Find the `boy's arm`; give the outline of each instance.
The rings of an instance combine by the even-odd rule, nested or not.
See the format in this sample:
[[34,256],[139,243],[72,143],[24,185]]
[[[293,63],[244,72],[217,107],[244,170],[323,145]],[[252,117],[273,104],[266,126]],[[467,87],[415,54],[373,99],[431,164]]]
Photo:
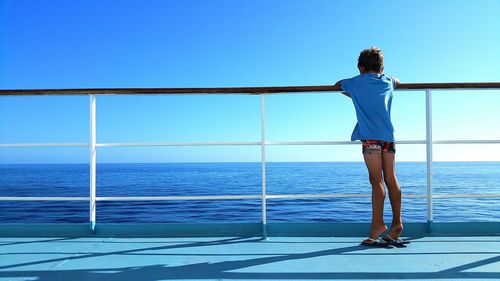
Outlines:
[[394,77],[395,81],[395,85],[398,86],[401,84],[399,79],[396,77]]
[[[341,85],[343,80],[340,80],[334,85],[337,86],[340,88],[341,88]],[[342,94],[348,97],[351,97],[349,93],[347,92],[341,92]]]

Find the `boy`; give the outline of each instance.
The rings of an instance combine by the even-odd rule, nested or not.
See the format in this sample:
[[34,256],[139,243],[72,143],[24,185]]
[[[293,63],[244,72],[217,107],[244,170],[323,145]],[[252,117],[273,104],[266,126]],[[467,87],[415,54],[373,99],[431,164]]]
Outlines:
[[[340,80],[335,84],[343,90],[342,94],[352,98],[356,110],[357,122],[350,140],[361,140],[363,157],[369,173],[369,178],[372,188],[372,216],[371,227],[368,238],[363,241],[361,245],[372,246],[384,246],[388,244],[399,244],[406,243],[398,238],[403,230],[401,215],[401,190],[395,174],[395,146],[394,131],[390,116],[393,91],[400,83],[399,79],[383,74],[383,52],[378,48],[372,47],[361,52],[358,61],[359,75],[349,79]],[[384,182],[388,189],[393,216],[391,227],[387,235],[382,240],[378,237],[388,229],[384,223],[383,213],[385,194]]]

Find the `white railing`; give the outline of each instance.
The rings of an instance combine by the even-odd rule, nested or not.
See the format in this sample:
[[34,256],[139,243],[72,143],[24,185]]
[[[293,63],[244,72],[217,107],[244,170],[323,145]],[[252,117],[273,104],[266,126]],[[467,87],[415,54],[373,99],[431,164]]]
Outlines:
[[[90,93],[90,115],[90,143],[20,143],[0,144],[0,148],[17,147],[89,147],[90,175],[89,197],[0,197],[0,201],[89,201],[89,220],[91,229],[94,230],[96,225],[96,201],[145,201],[188,200],[225,200],[262,199],[262,214],[263,236],[267,237],[267,199],[304,199],[327,198],[364,198],[371,197],[371,194],[346,194],[342,193],[322,194],[286,194],[274,195],[266,193],[266,146],[271,145],[358,145],[360,142],[344,141],[270,141],[266,140],[265,119],[265,94],[283,92],[339,91],[341,89],[331,86],[277,87],[255,88],[202,88],[180,89],[135,89],[137,93],[142,94],[151,93],[164,94],[181,93],[185,94],[194,93],[242,93],[259,94],[261,98],[261,142],[149,142],[131,143],[96,143],[96,99],[95,94],[118,93],[129,94],[133,93],[134,89],[86,89],[64,90],[0,90],[0,95],[63,94],[81,94]],[[98,147],[118,147],[181,146],[239,146],[238,145],[253,146],[261,146],[262,180],[262,193],[255,195],[225,195],[203,196],[124,196],[102,197],[96,196],[96,156]],[[432,89],[500,89],[500,83],[454,83],[452,84],[402,84],[397,90],[425,90],[426,96],[426,140],[414,140],[398,141],[398,144],[426,144],[427,188],[427,194],[417,195],[404,195],[405,198],[427,198],[427,223],[433,223],[433,198],[500,198],[500,194],[434,194],[432,180],[433,144],[500,144],[500,140],[433,140],[432,133]]]

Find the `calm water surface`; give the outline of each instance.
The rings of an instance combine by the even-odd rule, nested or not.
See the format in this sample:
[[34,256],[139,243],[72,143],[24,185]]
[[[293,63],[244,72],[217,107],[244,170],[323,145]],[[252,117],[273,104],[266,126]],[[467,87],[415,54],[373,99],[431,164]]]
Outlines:
[[[228,195],[253,195],[261,193],[261,167],[260,163],[181,163],[159,164],[97,164],[97,196],[167,196]],[[169,201],[135,201],[97,202],[97,222],[116,222],[261,222],[261,202],[257,199],[251,200]],[[363,194],[371,192],[364,163],[267,163],[267,194],[359,193]],[[20,165],[0,165],[0,196],[88,196],[89,177],[88,164],[26,164]],[[268,199],[268,222],[369,222],[371,214],[370,198],[297,199]],[[436,162],[433,169],[435,194],[500,193],[500,162]],[[0,223],[11,222],[88,222],[88,201],[50,202],[28,202],[0,201]],[[500,221],[500,198],[480,199],[455,198],[451,199],[434,199],[434,221]],[[397,174],[404,194],[426,194],[426,165],[421,162],[399,162],[397,166]],[[403,220],[417,222],[426,221],[426,199],[405,198],[403,202]],[[385,210],[387,222],[391,219],[390,206],[387,199]]]

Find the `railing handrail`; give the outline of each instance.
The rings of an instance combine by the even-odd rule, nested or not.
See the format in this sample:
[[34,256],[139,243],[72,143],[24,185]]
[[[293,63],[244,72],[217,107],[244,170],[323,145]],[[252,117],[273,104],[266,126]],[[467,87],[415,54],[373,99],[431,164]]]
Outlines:
[[[5,95],[68,95],[107,94],[261,94],[284,93],[311,92],[332,92],[341,91],[340,86],[328,85],[322,85],[318,86],[282,86],[260,87],[215,87],[209,88],[205,87],[201,88],[86,88],[64,89],[6,89],[0,90],[0,96]],[[457,83],[403,83],[398,85],[397,90],[409,90],[446,89],[496,89],[500,88],[500,82],[459,82]]]
[[[266,199],[298,199],[321,198],[350,197],[370,197],[370,194],[266,194],[266,145],[299,145],[303,144],[312,145],[336,145],[353,144],[353,142],[333,141],[296,142],[267,141],[265,137],[265,117],[264,102],[266,94],[304,92],[337,92],[341,91],[340,87],[330,85],[326,86],[294,86],[272,87],[238,87],[216,88],[111,88],[79,89],[58,89],[0,90],[0,96],[16,95],[20,96],[35,95],[89,95],[90,99],[90,142],[86,144],[79,143],[11,144],[0,144],[0,147],[61,146],[88,146],[90,153],[90,192],[89,197],[0,197],[0,201],[31,201],[35,200],[50,201],[66,200],[71,201],[84,201],[89,200],[89,216],[90,228],[94,231],[96,222],[96,201],[147,200],[218,200],[262,198],[262,215],[263,237],[267,236],[266,226],[267,222]],[[100,197],[96,196],[96,151],[99,146],[154,146],[209,145],[261,145],[262,177],[262,195],[221,195],[199,196],[150,196]],[[261,142],[167,142],[145,143],[96,143],[96,115],[95,96],[103,94],[241,94],[255,94],[261,96]],[[449,89],[461,90],[466,89],[500,89],[500,82],[488,82],[484,83],[408,83],[399,85],[397,90],[425,90],[426,96],[426,140],[399,142],[406,144],[417,143],[426,144],[427,184],[427,195],[410,195],[404,197],[411,198],[427,198],[427,219],[429,227],[433,220],[433,198],[500,198],[500,194],[434,194],[432,184],[432,150],[433,144],[484,143],[500,143],[500,140],[446,140],[434,141],[432,135],[432,108],[431,95],[432,89],[444,90]]]

